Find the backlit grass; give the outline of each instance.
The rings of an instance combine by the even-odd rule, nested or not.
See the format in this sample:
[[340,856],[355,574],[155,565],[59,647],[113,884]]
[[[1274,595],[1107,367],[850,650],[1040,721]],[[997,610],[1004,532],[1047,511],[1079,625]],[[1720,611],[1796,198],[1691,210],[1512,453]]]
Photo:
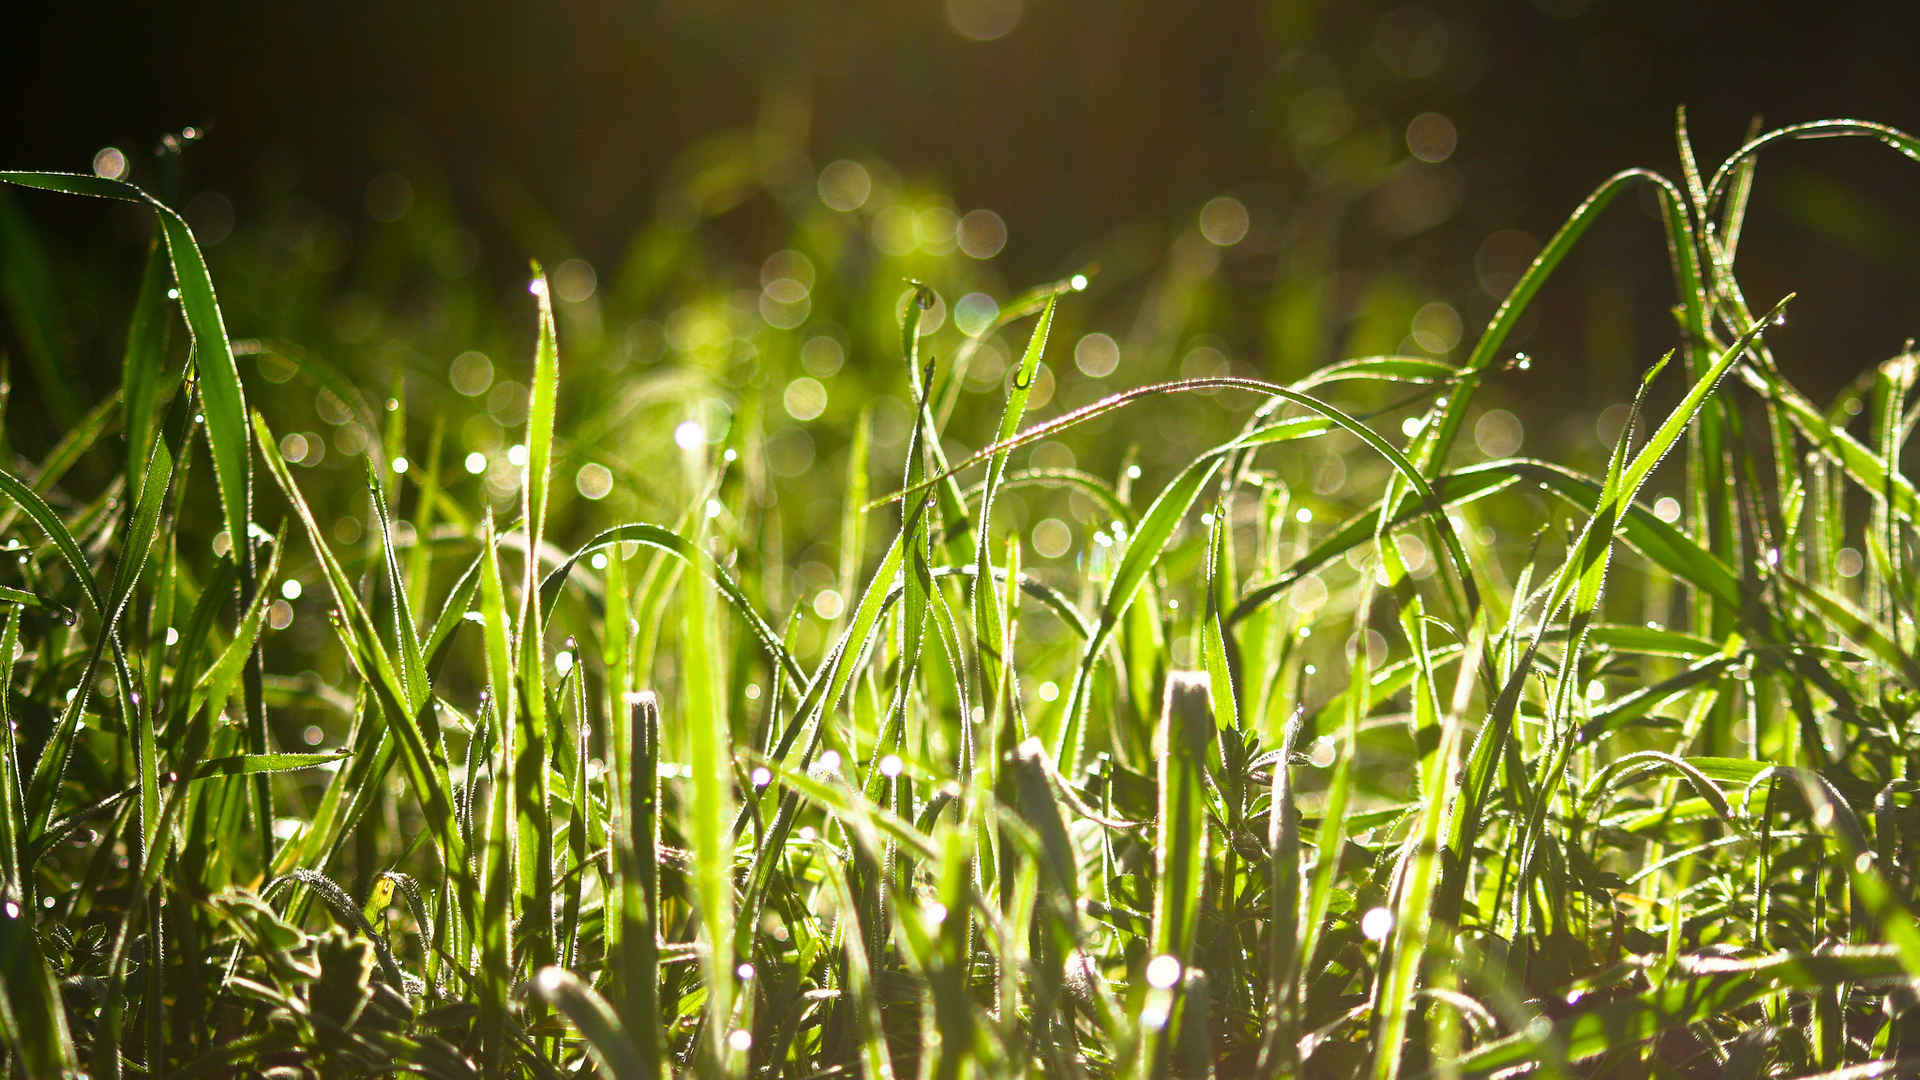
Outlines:
[[[555,1076],[1336,1076],[1904,1074],[1920,1067],[1914,769],[1920,766],[1915,489],[1903,466],[1917,408],[1915,356],[1873,364],[1834,401],[1812,402],[1783,377],[1766,337],[1792,300],[1743,294],[1735,254],[1761,151],[1784,139],[1859,136],[1920,158],[1920,140],[1874,124],[1835,120],[1762,134],[1710,173],[1697,169],[1682,125],[1680,179],[1636,169],[1607,180],[1552,237],[1464,357],[1363,356],[1283,384],[1227,372],[1102,392],[1054,333],[1089,283],[1080,273],[984,304],[890,272],[972,288],[980,276],[886,263],[834,277],[835,212],[807,208],[751,319],[672,228],[649,233],[604,305],[556,317],[555,293],[583,286],[533,268],[521,358],[471,353],[449,336],[449,385],[357,378],[270,323],[230,329],[187,223],[131,184],[81,175],[5,172],[24,212],[1,216],[18,339],[45,342],[60,298],[31,218],[56,192],[136,203],[156,222],[111,396],[66,407],[11,395],[6,417],[53,408],[61,440],[28,454],[10,421],[0,478],[0,738],[0,1030],[13,1074]],[[1598,466],[1479,453],[1464,436],[1527,365],[1510,338],[1539,291],[1623,192],[1658,204],[1674,289],[1674,351],[1627,361],[1646,373],[1622,434]],[[669,340],[671,361],[622,367],[653,335]]]

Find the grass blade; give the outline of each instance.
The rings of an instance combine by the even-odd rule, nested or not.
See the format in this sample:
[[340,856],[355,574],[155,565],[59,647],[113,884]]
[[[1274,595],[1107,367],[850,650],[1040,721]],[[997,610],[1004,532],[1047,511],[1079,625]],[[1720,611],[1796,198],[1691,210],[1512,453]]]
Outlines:
[[535,994],[561,1012],[583,1034],[589,1052],[604,1074],[616,1080],[631,1080],[650,1075],[645,1069],[638,1053],[611,1007],[593,989],[570,972],[555,966],[541,969],[534,977],[532,987]]

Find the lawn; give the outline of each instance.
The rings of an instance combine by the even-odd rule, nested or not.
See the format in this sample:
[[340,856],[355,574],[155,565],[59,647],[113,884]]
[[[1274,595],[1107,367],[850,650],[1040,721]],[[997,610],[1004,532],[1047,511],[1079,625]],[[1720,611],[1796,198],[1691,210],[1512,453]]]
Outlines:
[[[12,1076],[856,1076],[1887,1076],[1920,1073],[1920,930],[1914,920],[1920,754],[1920,499],[1909,476],[1920,360],[1877,358],[1828,402],[1796,389],[1767,343],[1793,298],[1744,294],[1735,255],[1764,152],[1788,140],[1860,137],[1920,159],[1920,139],[1869,122],[1829,121],[1768,131],[1703,171],[1681,125],[1678,178],[1636,168],[1607,179],[1546,242],[1478,333],[1414,323],[1415,350],[1342,360],[1283,383],[1189,331],[1224,304],[1206,260],[1247,232],[1244,206],[1209,201],[1150,278],[1131,337],[1089,324],[1098,267],[1035,286],[996,278],[1005,229],[875,165],[843,159],[774,191],[788,246],[741,260],[706,242],[703,224],[763,174],[710,162],[604,275],[575,257],[532,268],[510,304],[467,277],[460,231],[426,192],[341,295],[326,231],[288,218],[202,250],[187,219],[118,174],[1,173],[0,268],[16,357],[0,382],[0,750],[0,1034]],[[1672,351],[1612,360],[1645,375],[1600,452],[1527,457],[1512,402],[1546,373],[1512,339],[1590,229],[1634,228],[1619,195],[1657,206],[1672,285]],[[145,246],[79,253],[49,239],[63,193],[142,225]],[[116,366],[80,363],[61,350],[106,311]]]

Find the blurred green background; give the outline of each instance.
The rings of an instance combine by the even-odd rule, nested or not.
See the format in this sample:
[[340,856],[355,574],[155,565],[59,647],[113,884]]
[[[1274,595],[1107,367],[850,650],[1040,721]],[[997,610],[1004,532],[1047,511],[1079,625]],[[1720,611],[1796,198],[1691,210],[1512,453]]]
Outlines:
[[[1685,104],[1709,168],[1760,115],[1770,125],[1844,114],[1920,128],[1903,18],[1874,5],[1739,8],[1578,0],[1393,4],[1093,3],[969,0],[900,3],[409,3],[47,6],[11,17],[3,146],[9,166],[121,173],[183,206],[208,251],[233,335],[262,343],[243,371],[289,454],[319,484],[358,485],[357,454],[380,441],[384,398],[406,403],[405,455],[439,467],[453,514],[483,490],[508,509],[534,324],[526,258],[552,270],[563,354],[561,542],[631,516],[670,521],[687,510],[675,435],[756,451],[739,464],[768,515],[744,525],[768,561],[769,603],[778,609],[842,577],[837,535],[850,433],[870,417],[876,492],[886,490],[907,425],[895,318],[909,275],[940,291],[928,350],[944,361],[1014,293],[1086,269],[1092,286],[1063,306],[1033,416],[1044,417],[1132,384],[1225,371],[1285,381],[1343,357],[1390,352],[1457,357],[1541,242],[1607,174],[1637,164],[1674,174],[1673,108]],[[1818,397],[1897,350],[1920,321],[1911,168],[1879,147],[1800,145],[1766,159],[1741,253],[1743,278],[1758,303],[1795,288],[1803,298],[1773,341],[1790,375]],[[1625,200],[1555,280],[1516,338],[1535,362],[1498,380],[1475,451],[1597,464],[1642,369],[1676,342],[1660,231],[1647,206]],[[5,319],[0,334],[16,383],[7,436],[20,453],[38,454],[117,383],[121,334],[149,224],[138,212],[7,195]],[[1232,432],[1250,400],[1175,398],[1032,449],[1027,464],[1100,471],[1177,462]],[[980,350],[949,432],[955,455],[979,446],[998,414],[1001,363],[1025,338],[1016,330]],[[1004,512],[1042,558],[1081,563],[1092,549],[1072,505],[1023,506],[1017,493]],[[1373,482],[1331,441],[1299,464],[1301,488],[1330,503]],[[1420,403],[1344,401],[1389,432]],[[56,297],[21,296],[28,266],[50,270]]]
[[[1671,166],[1672,108],[1687,104],[1705,157],[1725,152],[1757,114],[1772,125],[1839,114],[1920,125],[1907,16],[1891,4],[1741,5],[1558,0],[1412,3],[1059,3],[1036,0],[916,0],[900,3],[366,3],[257,5],[205,0],[172,4],[41,5],[9,15],[0,140],[8,166],[85,168],[101,146],[121,147],[141,179],[160,134],[193,125],[207,135],[189,154],[182,198],[199,197],[204,235],[292,220],[324,231],[334,286],[390,238],[379,220],[400,177],[418,202],[459,227],[442,260],[494,288],[512,288],[527,255],[615,265],[638,229],[670,210],[688,174],[730,160],[723,133],[760,130],[787,140],[763,177],[777,183],[844,157],[883,162],[959,210],[988,207],[1007,223],[1008,244],[995,263],[1009,282],[1030,283],[1101,258],[1109,294],[1126,290],[1212,197],[1228,193],[1249,208],[1250,230],[1221,267],[1238,297],[1208,321],[1271,375],[1297,374],[1339,354],[1393,346],[1355,334],[1383,273],[1477,324],[1524,239],[1546,235],[1602,177],[1626,165]],[[1763,174],[1748,255],[1756,292],[1800,287],[1805,344],[1843,339],[1865,358],[1894,350],[1914,327],[1911,180],[1870,146],[1779,154]],[[1632,342],[1641,362],[1665,342],[1664,294],[1633,304],[1660,266],[1653,229],[1626,228],[1586,260],[1596,305],[1626,304],[1654,340]],[[785,242],[788,209],[750,192],[728,192],[704,244],[715,257],[756,261]],[[1265,299],[1311,275],[1320,334],[1275,337]],[[1592,367],[1588,335],[1572,332],[1549,368]],[[82,218],[84,211],[43,205],[35,214]],[[1559,313],[1574,324],[1584,306],[1569,296]]]

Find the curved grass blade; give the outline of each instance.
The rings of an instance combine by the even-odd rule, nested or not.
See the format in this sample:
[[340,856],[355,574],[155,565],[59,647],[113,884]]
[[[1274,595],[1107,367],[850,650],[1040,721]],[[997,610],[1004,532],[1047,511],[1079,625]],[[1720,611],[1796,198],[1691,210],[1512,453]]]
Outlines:
[[261,890],[262,899],[271,900],[274,895],[297,884],[304,887],[323,901],[335,918],[372,943],[384,973],[395,990],[407,994],[408,984],[385,938],[367,919],[361,908],[348,893],[330,878],[320,872],[303,868],[294,870],[267,883]]
[[1629,999],[1605,1002],[1553,1025],[1544,1040],[1524,1032],[1475,1049],[1450,1065],[1460,1075],[1480,1077],[1534,1061],[1540,1045],[1551,1040],[1565,1046],[1567,1059],[1578,1061],[1655,1036],[1664,1031],[1728,1013],[1782,990],[1817,991],[1835,985],[1884,983],[1906,978],[1899,953],[1890,946],[1838,946],[1821,953],[1781,953],[1753,960],[1722,958],[1683,958],[1666,983]]
[[70,569],[93,610],[102,618],[101,630],[89,654],[85,675],[41,753],[25,793],[26,820],[31,830],[43,831],[52,819],[54,803],[80,719],[92,689],[93,675],[103,651],[110,651],[117,687],[123,701],[136,700],[115,625],[133,576],[130,565],[124,593],[116,586],[116,598],[111,604],[103,599],[96,579],[75,538],[51,507],[30,487],[10,473],[0,469],[0,494],[18,505],[48,537]]
[[[251,602],[255,589],[255,555],[252,540],[252,468],[247,405],[232,348],[205,260],[184,217],[135,185],[99,177],[61,173],[0,171],[0,181],[57,192],[131,202],[147,206],[156,216],[171,262],[180,305],[191,336],[190,361],[198,378],[198,387],[223,515],[239,572],[241,603]],[[255,665],[245,673],[245,699],[249,750],[258,753],[267,751],[267,730],[259,667]],[[264,838],[272,819],[270,791],[263,777],[253,787],[254,813]],[[116,655],[116,664],[124,666],[124,659]]]
[[1716,171],[1706,190],[1706,204],[1709,209],[1717,208],[1749,159],[1768,146],[1779,141],[1831,138],[1862,137],[1878,141],[1910,159],[1920,161],[1920,139],[1897,128],[1873,122],[1849,119],[1831,119],[1791,125],[1771,131],[1752,139],[1729,156]]
[[[1296,438],[1322,429],[1286,421],[1253,430],[1218,446],[1191,462],[1155,499],[1129,538],[1103,600],[1095,632],[1084,650],[1068,700],[1058,743],[1058,758],[1062,771],[1071,774],[1077,768],[1081,719],[1087,708],[1094,669],[1114,630],[1157,563],[1169,540],[1202,488],[1227,457],[1246,448]],[[1318,413],[1321,419],[1350,432],[1392,464],[1420,496],[1424,510],[1432,516],[1471,612],[1479,609],[1478,587],[1456,534],[1436,493],[1403,455],[1364,424],[1336,408],[1286,387],[1247,379],[1202,379],[1163,385],[1185,390],[1204,382],[1240,389],[1256,389]],[[1104,407],[1115,408],[1139,398],[1122,393],[1060,418],[1064,420]]]
[[558,1010],[580,1031],[586,1042],[589,1053],[605,1075],[616,1080],[635,1080],[650,1075],[644,1068],[634,1045],[608,1003],[587,984],[566,969],[548,966],[537,973],[532,982],[533,993]]
[[158,219],[171,261],[182,310],[192,335],[196,370],[200,377],[208,437],[227,526],[242,565],[243,581],[251,576],[249,545],[244,542],[250,521],[251,476],[246,403],[231,345],[205,262],[187,222],[168,206],[133,184],[86,175],[43,172],[0,171],[0,182],[58,192],[137,203],[149,207]]
[[[1456,535],[1439,512],[1431,487],[1411,462],[1364,423],[1326,403],[1289,386],[1238,377],[1208,377],[1151,384],[1122,391],[1042,423],[978,451],[943,472],[868,504],[868,510],[919,495],[923,489],[1002,453],[1048,437],[1102,415],[1162,394],[1232,389],[1263,394],[1308,409],[1326,421],[1354,435],[1381,456],[1417,491],[1427,508],[1435,512],[1436,524],[1473,609],[1478,607],[1477,592]],[[1251,446],[1320,434],[1326,429],[1295,419],[1257,428],[1209,452],[1208,456],[1229,453]]]
[[540,595],[549,619],[558,598],[560,587],[581,560],[595,552],[618,543],[637,543],[668,553],[701,572],[743,619],[769,657],[779,665],[784,675],[798,686],[808,682],[804,671],[754,607],[739,584],[700,547],[666,527],[638,521],[608,529],[596,535],[547,575],[540,587]]
[[[1631,549],[1700,591],[1732,605],[1739,602],[1739,580],[1730,568],[1678,528],[1658,518],[1649,508],[1637,503],[1624,506],[1616,537]],[[1522,483],[1535,483],[1582,512],[1591,514],[1599,501],[1602,485],[1561,465],[1530,459],[1503,459],[1447,473],[1436,480],[1433,488],[1442,505],[1449,508],[1474,502]],[[1225,620],[1229,628],[1334,560],[1376,537],[1378,509],[1368,508],[1348,519],[1287,568],[1276,580],[1246,591]],[[1388,525],[1389,531],[1419,518],[1426,510],[1405,504]]]
[[55,512],[31,486],[4,469],[0,469],[0,494],[15,503],[47,536],[74,576],[88,602],[88,606],[104,618],[109,610],[88,560],[70,531]]
[[1480,377],[1494,365],[1536,295],[1601,213],[1625,190],[1639,184],[1649,184],[1660,204],[1676,289],[1681,295],[1687,326],[1697,343],[1705,340],[1705,298],[1684,197],[1667,178],[1643,169],[1629,169],[1611,176],[1581,203],[1542,248],[1501,303],[1462,367],[1459,389],[1449,395],[1437,418],[1426,425],[1416,444],[1414,456],[1425,473],[1442,467],[1467,414],[1467,406]]

